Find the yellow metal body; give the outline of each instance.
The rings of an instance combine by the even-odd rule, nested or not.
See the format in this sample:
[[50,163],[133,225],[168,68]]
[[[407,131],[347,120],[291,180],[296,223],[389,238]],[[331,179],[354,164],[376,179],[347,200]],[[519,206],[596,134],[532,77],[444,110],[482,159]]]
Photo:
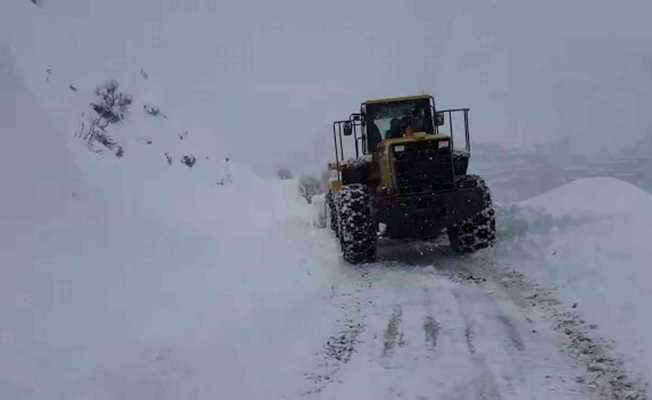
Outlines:
[[380,190],[387,191],[391,191],[396,188],[394,172],[392,168],[394,164],[394,154],[391,150],[397,145],[425,141],[437,141],[450,139],[450,136],[442,134],[435,135],[422,132],[418,132],[401,138],[386,139],[378,145],[377,150],[373,155],[373,166],[372,177],[376,172],[377,186]]
[[[417,132],[398,138],[384,139],[377,147],[372,156],[372,164],[369,185],[375,187],[380,191],[391,192],[396,188],[394,172],[392,168],[394,164],[394,155],[391,150],[397,145],[425,141],[431,141],[450,140],[450,136],[445,134],[428,134],[424,132]],[[338,167],[335,163],[329,163],[330,176],[328,185],[331,192],[337,192],[342,189],[343,183],[338,178],[339,174]],[[347,168],[346,164],[339,164],[339,171]],[[410,98],[395,98],[398,99],[412,99]],[[381,100],[385,102],[389,100]]]

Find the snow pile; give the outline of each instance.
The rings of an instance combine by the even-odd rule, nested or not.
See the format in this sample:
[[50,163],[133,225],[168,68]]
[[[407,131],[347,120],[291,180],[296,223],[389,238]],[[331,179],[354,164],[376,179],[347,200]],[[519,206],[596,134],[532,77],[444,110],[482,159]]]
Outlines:
[[[151,399],[210,398],[224,394],[236,398],[279,397],[302,376],[301,366],[320,337],[321,314],[314,311],[330,289],[324,268],[315,268],[316,263],[336,264],[337,251],[311,244],[310,210],[298,193],[295,181],[275,182],[264,180],[233,164],[225,171],[196,168],[161,166],[157,177],[146,158],[118,158],[90,153],[83,147],[76,147],[77,164],[64,141],[15,74],[3,74],[0,83],[18,102],[2,97],[2,112],[21,118],[2,119],[1,129],[13,138],[3,157],[3,179],[11,184],[10,196],[2,196],[0,255],[3,275],[0,292],[0,398],[15,399],[37,398],[98,399],[133,398]],[[278,360],[285,360],[294,367],[278,370]]]
[[[11,1],[0,4],[0,31],[9,26],[9,46],[0,45],[0,131],[7,140],[1,151],[0,172],[6,187],[0,200],[0,372],[0,398],[143,399],[216,398],[279,398],[295,387],[312,350],[319,347],[324,315],[319,306],[330,293],[331,275],[338,264],[336,245],[311,228],[310,208],[298,194],[297,181],[276,182],[257,177],[245,167],[227,159],[229,153],[209,131],[185,126],[163,93],[166,82],[157,81],[154,74],[124,60],[111,61],[111,49],[97,43],[97,52],[85,53],[98,32],[64,10],[36,8],[28,2]],[[95,88],[112,78],[119,82],[119,88],[133,99],[125,120],[111,125],[108,131],[125,150],[119,158],[111,148],[98,155],[74,134],[94,111]],[[196,157],[192,166],[179,161],[187,154]],[[148,108],[148,104],[158,106],[164,117]],[[277,368],[282,359],[289,367]]]
[[[3,277],[0,290],[0,398],[15,399],[40,398],[93,399],[139,398],[144,399],[212,398],[222,395],[235,398],[282,397],[295,383],[310,350],[318,346],[323,314],[315,311],[330,289],[327,268],[314,268],[317,263],[337,265],[337,252],[327,246],[313,244],[309,208],[299,196],[295,181],[273,182],[256,177],[238,165],[213,170],[187,167],[149,169],[148,160],[92,154],[82,146],[68,150],[62,134],[53,127],[16,75],[3,74],[1,84],[22,100],[12,103],[3,97],[2,113],[44,117],[3,119],[0,129],[15,138],[5,155],[17,154],[3,165],[3,178],[12,185],[11,196],[2,196],[0,259]],[[291,367],[278,369],[279,360],[285,360]]]
[[606,216],[651,214],[652,195],[628,183],[612,178],[590,178],[576,181],[570,184],[565,185],[522,203],[531,207],[542,208],[556,216],[583,215]]
[[604,334],[616,340],[617,350],[626,354],[628,358],[645,372],[649,382],[652,378],[652,324],[648,317],[648,307],[652,302],[652,267],[652,248],[647,241],[652,235],[652,196],[634,186],[612,178],[590,178],[576,181],[529,200],[499,210],[507,224],[502,233],[505,240],[496,250],[500,260],[513,266],[539,281],[556,286],[562,299],[572,304],[577,303],[577,308],[588,321],[597,323]]

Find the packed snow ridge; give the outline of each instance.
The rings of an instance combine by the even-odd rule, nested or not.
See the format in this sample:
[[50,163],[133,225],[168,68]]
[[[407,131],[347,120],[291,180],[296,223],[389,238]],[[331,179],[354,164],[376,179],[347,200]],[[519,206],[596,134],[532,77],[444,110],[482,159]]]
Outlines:
[[[652,236],[652,195],[632,185],[612,178],[593,178],[575,181],[529,200],[503,208],[505,218],[512,227],[527,225],[526,233],[501,244],[497,250],[500,258],[539,282],[555,286],[561,298],[571,304],[576,304],[585,319],[598,325],[603,333],[616,341],[616,349],[626,355],[644,374],[647,381],[652,380],[652,324],[647,316],[649,304],[652,304],[652,293],[650,289],[652,250],[646,239]],[[549,229],[540,229],[544,224]],[[508,236],[514,232],[503,232]]]
[[652,195],[632,185],[616,179],[604,177],[606,178],[589,178],[576,181],[545,193],[522,203],[524,205],[541,208],[556,216],[574,216],[581,214],[610,217],[617,216],[629,216],[647,214],[652,208]]

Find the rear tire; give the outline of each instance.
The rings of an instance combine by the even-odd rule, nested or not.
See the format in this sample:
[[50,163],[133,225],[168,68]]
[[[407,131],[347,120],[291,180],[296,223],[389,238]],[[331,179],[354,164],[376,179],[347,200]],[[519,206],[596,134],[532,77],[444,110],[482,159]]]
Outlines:
[[371,211],[371,203],[368,189],[366,185],[358,184],[350,184],[342,187],[337,196],[337,202],[339,235],[343,257],[347,261],[352,264],[358,264],[368,262],[372,262],[376,260],[377,235],[377,225],[374,221]]
[[462,253],[472,253],[481,249],[491,247],[495,244],[496,238],[495,212],[492,201],[490,190],[483,179],[475,175],[466,175],[457,182],[457,188],[466,188],[475,187],[480,188],[483,194],[483,209],[476,214],[447,229],[448,237],[452,248],[455,252]]

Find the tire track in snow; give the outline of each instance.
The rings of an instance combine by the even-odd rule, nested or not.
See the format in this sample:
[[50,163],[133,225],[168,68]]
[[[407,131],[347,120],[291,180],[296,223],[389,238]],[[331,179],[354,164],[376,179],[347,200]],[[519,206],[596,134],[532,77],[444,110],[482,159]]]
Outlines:
[[403,347],[406,343],[404,334],[401,329],[401,323],[403,311],[401,306],[397,305],[393,311],[388,321],[383,337],[384,338],[382,356],[387,357],[392,355],[394,349],[397,345]]
[[[476,284],[488,289],[492,299],[508,300],[520,309],[524,318],[532,325],[534,319],[538,320],[538,324],[558,336],[557,353],[566,355],[576,363],[579,369],[575,375],[557,374],[551,370],[545,377],[562,383],[567,380],[574,382],[587,398],[641,400],[647,398],[648,386],[641,378],[627,370],[622,360],[613,351],[613,344],[602,337],[570,307],[565,305],[555,298],[554,290],[542,287],[530,281],[525,275],[510,267],[497,265],[489,255],[473,258],[470,263],[457,262],[454,270],[448,266],[444,272],[450,276],[452,280],[469,285]],[[515,325],[508,323],[503,326],[509,332]],[[517,346],[520,338],[514,337],[512,343]],[[523,352],[528,352],[524,347]]]
[[492,284],[503,289],[500,293],[508,297],[525,312],[536,311],[544,317],[553,330],[561,335],[562,349],[584,368],[584,374],[570,378],[584,387],[584,391],[593,398],[604,399],[647,400],[648,384],[634,374],[627,370],[623,362],[613,350],[613,344],[597,334],[596,327],[584,321],[572,307],[568,307],[555,298],[553,290],[544,288],[529,281],[525,275],[511,268],[497,265],[491,261],[485,260],[487,267],[478,271]]
[[[419,347],[409,343],[398,364],[392,365],[394,371],[398,365],[406,368],[406,362],[411,363],[421,377],[415,381],[426,382],[430,379],[433,384],[440,380],[447,385],[430,386],[430,394],[425,395],[409,385],[410,379],[398,378],[402,373],[396,373],[395,381],[388,389],[391,398],[405,398],[434,399],[477,399],[498,400],[503,399],[492,371],[487,367],[484,356],[476,356],[471,339],[468,320],[454,295],[457,284],[450,285],[448,277],[437,274],[425,274],[425,281],[423,271],[417,269],[401,267],[403,268],[389,270],[384,274],[385,284],[391,287],[404,285],[406,280],[410,284],[395,293],[393,301],[401,303],[401,321],[411,319],[420,325],[409,324],[403,329],[414,328],[404,331],[408,340],[419,333],[415,328],[421,330],[423,345]],[[448,380],[446,370],[457,364],[466,365],[465,374]],[[421,290],[414,290],[410,286],[419,286]],[[468,348],[473,349],[467,353]],[[448,390],[443,388],[449,386]]]
[[[450,353],[456,351],[457,343],[468,361],[459,360],[461,365],[466,364],[466,378],[451,380],[467,382],[454,389],[465,395],[456,395],[446,388],[437,398],[488,398],[586,398],[581,395],[582,386],[567,378],[581,372],[575,363],[559,347],[550,328],[545,329],[546,321],[533,325],[521,300],[506,295],[507,288],[497,286],[483,270],[491,267],[485,257],[453,255],[448,247],[436,243],[412,244],[389,242],[381,254],[381,259],[389,271],[401,271],[414,274],[415,278],[422,280],[425,272],[434,280],[433,284],[422,282],[424,306],[430,304],[430,311],[425,311],[424,316],[437,316],[436,320],[441,324],[437,342],[437,351],[426,357],[435,362],[451,363]],[[428,298],[429,293],[437,296],[437,302],[447,303],[446,296],[452,297],[457,291],[459,301],[453,301],[459,309],[441,320],[440,314],[443,310],[440,304],[433,304]],[[439,290],[439,277],[452,284],[443,284],[443,290]],[[435,376],[442,375],[434,366],[432,372]],[[398,385],[405,389],[404,394],[411,391],[403,385]],[[541,327],[544,332],[536,333]]]
[[519,351],[525,351],[525,346],[524,341],[522,337],[514,325],[513,321],[503,314],[498,314],[496,317],[497,321],[498,321],[502,324],[510,342],[511,342],[512,346]]
[[[529,291],[494,274],[495,266],[482,257],[452,257],[442,249],[435,249],[437,266],[423,269],[433,263],[433,254],[414,256],[413,265],[392,261],[355,267],[346,272],[350,282],[332,301],[342,309],[342,316],[333,327],[333,332],[317,355],[319,362],[316,368],[306,375],[312,388],[304,394],[320,398],[352,398],[351,393],[369,393],[369,398],[472,399],[565,398],[591,398],[605,387],[582,392],[587,383],[577,382],[573,378],[583,374],[556,340],[554,330],[544,328],[558,320],[548,319],[529,307]],[[627,397],[607,396],[614,391],[607,390],[597,395],[599,399],[623,399]],[[585,344],[583,349],[590,351],[592,347],[580,335],[571,339]],[[620,395],[630,388],[637,390],[624,378]],[[599,374],[600,364],[592,365],[592,374]],[[603,360],[606,369],[612,368],[609,360]]]
[[467,320],[464,333],[465,337],[465,341],[467,346],[467,349],[470,355],[474,355],[476,354],[476,350],[473,341],[474,334],[472,329],[470,325],[468,325],[468,321]]
[[425,336],[425,340],[426,346],[429,350],[434,351],[437,345],[437,341],[440,329],[440,325],[434,317],[430,316],[425,316],[423,323],[424,332]]
[[309,397],[320,393],[329,385],[336,381],[336,376],[344,366],[350,362],[356,352],[356,348],[359,342],[359,336],[364,332],[366,316],[363,310],[364,305],[360,295],[364,289],[371,287],[367,272],[363,271],[355,278],[355,284],[338,295],[334,293],[336,288],[332,287],[333,292],[331,298],[342,312],[342,316],[336,320],[332,331],[337,332],[328,337],[320,350],[316,355],[319,361],[314,371],[304,372],[304,378],[310,383],[310,388],[301,393],[301,397]]
[[423,319],[424,341],[426,349],[433,353],[436,349],[437,343],[441,329],[441,324],[436,318],[432,316],[433,304],[430,292],[426,286],[422,290],[424,301],[423,300],[424,315]]
[[473,398],[491,400],[498,400],[502,399],[502,395],[492,370],[488,367],[486,357],[483,355],[479,354],[474,343],[474,336],[473,322],[469,315],[461,296],[457,290],[453,290],[451,294],[457,304],[458,312],[463,321],[464,327],[464,341],[471,360],[479,371],[478,376],[474,378],[468,388],[464,391],[475,390],[469,398]]
[[[396,373],[395,382],[388,389],[389,397],[410,398],[411,393],[422,399],[476,399],[501,400],[502,396],[492,370],[487,365],[483,356],[475,356],[471,335],[467,336],[470,324],[469,320],[454,294],[458,287],[457,283],[450,284],[449,278],[438,273],[424,275],[423,270],[401,266],[384,271],[380,270],[378,274],[383,276],[385,285],[392,288],[395,298],[388,301],[401,303],[401,321],[411,319],[420,325],[409,324],[402,329],[413,328],[404,332],[409,340],[419,332],[414,328],[421,329],[422,347],[410,344],[397,362],[391,366],[394,371],[398,367],[406,368],[410,364],[422,378],[415,380],[423,383],[428,375],[433,383],[443,378],[447,385],[431,386],[429,395],[417,394],[417,390],[409,385],[410,379],[398,378],[402,373]],[[449,379],[445,378],[448,374],[445,370],[457,364],[467,365],[464,375]],[[414,290],[412,286],[418,286],[421,290]]]
[[[581,369],[560,349],[553,330],[546,327],[547,322],[528,314],[528,310],[507,298],[503,290],[497,291],[493,281],[474,269],[472,276],[464,267],[452,279],[463,284],[453,292],[466,319],[465,336],[469,353],[476,360],[492,372],[496,387],[504,398],[547,398],[551,396],[558,398],[587,398],[581,394],[583,387],[567,377],[581,373]],[[491,342],[486,340],[491,336],[491,341],[501,343],[503,350],[499,352],[485,352]]]

